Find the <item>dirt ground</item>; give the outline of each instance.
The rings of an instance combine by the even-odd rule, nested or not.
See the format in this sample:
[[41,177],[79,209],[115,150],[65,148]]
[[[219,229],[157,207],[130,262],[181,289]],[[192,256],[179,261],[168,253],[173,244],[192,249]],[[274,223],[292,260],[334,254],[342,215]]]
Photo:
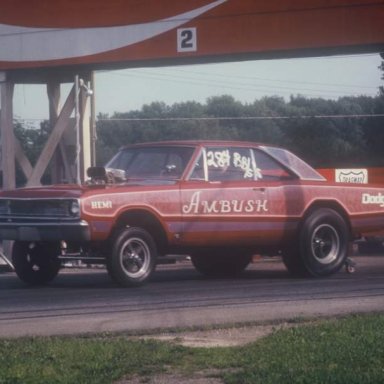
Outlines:
[[[277,325],[261,325],[232,328],[207,330],[189,331],[174,334],[166,333],[156,335],[152,335],[135,337],[135,339],[154,339],[178,344],[189,347],[227,347],[244,345],[255,341],[279,329],[286,329],[295,325],[291,323],[282,323]],[[135,377],[128,380],[121,380],[115,384],[211,384],[222,384],[221,380],[214,377],[216,372],[208,371],[197,372],[193,377],[186,377],[177,373],[173,374],[171,373],[161,374],[151,377]]]
[[222,384],[223,382],[219,379],[211,377],[207,377],[208,373],[201,372],[192,377],[188,377],[182,376],[178,374],[165,374],[157,375],[153,377],[149,378],[140,378],[136,377],[132,379],[120,381],[116,384]]
[[231,328],[205,330],[189,331],[178,333],[165,333],[157,335],[141,336],[139,337],[143,339],[154,339],[162,341],[167,341],[189,347],[205,347],[209,348],[214,347],[227,347],[244,345],[257,340],[269,334],[278,329],[284,329],[292,326],[292,324],[284,323],[276,325],[267,325],[247,326]]

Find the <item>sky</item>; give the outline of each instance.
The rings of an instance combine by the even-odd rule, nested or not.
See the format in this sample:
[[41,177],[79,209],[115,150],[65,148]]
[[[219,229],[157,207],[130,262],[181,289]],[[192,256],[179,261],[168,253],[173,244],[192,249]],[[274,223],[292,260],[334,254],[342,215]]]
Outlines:
[[[111,71],[99,71],[95,73],[96,114],[102,113],[111,116],[115,112],[125,112],[141,109],[143,105],[158,101],[168,104],[190,101],[205,103],[208,97],[224,95],[232,95],[235,99],[244,103],[250,103],[265,96],[280,96],[288,99],[292,95],[300,95],[310,98],[322,97],[328,99],[336,99],[343,96],[377,95],[379,86],[384,84],[381,79],[382,73],[378,68],[383,59],[377,54],[356,55],[291,59],[265,60],[169,67],[127,69]],[[24,85],[15,86],[14,101],[14,117],[33,125],[40,121],[48,118],[48,101],[45,85]],[[67,85],[62,87],[62,103],[70,87]]]

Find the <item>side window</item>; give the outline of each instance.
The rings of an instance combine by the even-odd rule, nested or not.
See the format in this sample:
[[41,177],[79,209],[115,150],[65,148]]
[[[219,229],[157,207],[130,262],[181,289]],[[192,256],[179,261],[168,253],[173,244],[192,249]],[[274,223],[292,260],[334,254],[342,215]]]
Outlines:
[[258,178],[267,181],[274,181],[285,180],[294,178],[294,176],[279,163],[274,159],[269,156],[260,150],[254,149],[253,152],[254,160],[257,173],[260,173]]
[[167,177],[169,176],[172,178],[179,178],[182,174],[185,168],[189,162],[192,155],[194,149],[189,147],[175,147],[168,150],[168,156],[166,162],[162,171],[162,175]]
[[255,181],[259,180],[272,181],[286,180],[295,177],[282,165],[274,159],[260,150],[242,147],[207,147],[202,153],[196,162],[193,170],[189,178],[190,180],[201,181],[207,180],[215,182],[236,181]]
[[183,166],[183,161],[179,154],[175,153],[170,153],[166,161],[165,165],[161,171],[161,175],[166,176],[168,176],[174,178],[180,177],[182,171],[184,167]]

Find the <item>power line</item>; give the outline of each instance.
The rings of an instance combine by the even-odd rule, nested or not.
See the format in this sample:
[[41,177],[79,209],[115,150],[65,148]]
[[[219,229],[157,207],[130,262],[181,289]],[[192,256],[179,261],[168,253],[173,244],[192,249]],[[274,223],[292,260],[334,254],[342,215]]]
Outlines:
[[[307,96],[316,97],[324,95],[334,94],[336,96],[344,96],[346,92],[328,89],[320,90],[309,88],[301,88],[282,86],[269,86],[266,84],[253,84],[241,82],[223,82],[219,80],[211,79],[201,79],[182,76],[175,74],[153,73],[149,73],[146,71],[135,70],[135,73],[139,73],[139,76],[149,79],[152,79],[160,81],[166,81],[169,86],[169,82],[178,83],[190,84],[194,86],[214,86],[223,88],[253,92],[282,93],[290,95],[297,93]],[[125,77],[138,77],[133,73],[115,73],[111,72],[111,75]],[[359,94],[355,92],[354,94]]]
[[[97,122],[166,122],[189,121],[242,121],[275,120],[298,120],[321,119],[349,119],[380,118],[384,118],[384,114],[347,114],[345,115],[309,115],[287,116],[255,116],[233,117],[175,117],[153,118],[97,118]],[[48,119],[38,118],[15,118],[13,122],[29,122],[33,123],[45,121]],[[37,126],[33,127],[37,129]]]
[[189,121],[193,120],[200,121],[223,121],[256,120],[285,120],[308,119],[349,119],[372,118],[384,118],[384,114],[347,114],[345,115],[309,115],[287,116],[255,116],[233,117],[175,117],[153,118],[99,118],[98,121],[123,122],[123,121],[132,122],[137,122],[144,121],[142,122],[171,121]]
[[[248,80],[266,81],[296,84],[306,84],[320,86],[342,87],[351,88],[356,88],[356,87],[369,89],[373,90],[378,88],[377,87],[360,85],[356,84],[354,85],[350,84],[330,83],[325,83],[304,81],[290,80],[267,78],[263,78],[252,76],[230,75],[230,77]],[[206,72],[190,70],[188,69],[172,68],[172,71],[180,72],[185,73],[190,73],[198,75],[207,76],[215,76],[219,77],[228,78],[228,75],[221,73],[216,73],[214,74]],[[351,56],[346,56],[343,58],[350,57]],[[376,56],[375,54],[371,56]]]
[[[358,84],[324,83],[319,82],[268,78],[246,75],[213,71],[214,72],[197,70],[195,65],[192,69],[188,66],[183,68],[177,67],[145,68],[136,68],[125,71],[101,71],[101,73],[109,73],[113,76],[128,77],[140,77],[146,79],[153,79],[157,81],[164,81],[169,85],[173,83],[183,83],[190,84],[194,86],[216,87],[247,91],[251,92],[280,93],[291,95],[297,93],[301,95],[317,97],[325,95],[331,97],[334,95],[338,97],[348,95],[364,95],[376,96],[378,86],[369,86]],[[318,59],[346,59],[356,57],[355,55],[344,55],[343,56],[325,57],[315,58]],[[356,55],[358,57],[377,56],[377,54]],[[208,68],[214,64],[206,64],[203,69]],[[316,86],[316,90],[314,87],[303,87],[302,85]],[[314,58],[307,58],[304,60],[309,60]]]

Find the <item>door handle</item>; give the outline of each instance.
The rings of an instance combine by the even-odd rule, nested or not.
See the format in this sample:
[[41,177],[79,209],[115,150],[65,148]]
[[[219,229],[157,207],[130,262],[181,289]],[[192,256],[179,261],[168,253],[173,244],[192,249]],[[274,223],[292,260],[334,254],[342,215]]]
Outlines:
[[266,188],[264,187],[255,187],[254,186],[253,191],[258,192],[263,192],[263,194],[266,190]]

